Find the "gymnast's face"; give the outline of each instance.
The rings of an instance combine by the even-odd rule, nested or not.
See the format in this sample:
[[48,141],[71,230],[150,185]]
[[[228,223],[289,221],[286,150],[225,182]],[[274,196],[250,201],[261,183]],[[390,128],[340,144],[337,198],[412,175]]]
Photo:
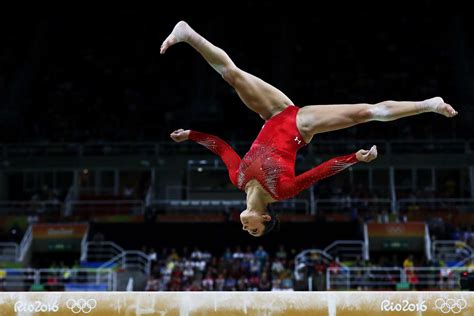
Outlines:
[[258,237],[262,235],[265,228],[266,227],[262,224],[266,221],[270,221],[271,217],[267,214],[263,214],[259,212],[248,210],[244,210],[240,215],[240,219],[243,226],[243,230],[245,230],[253,236]]

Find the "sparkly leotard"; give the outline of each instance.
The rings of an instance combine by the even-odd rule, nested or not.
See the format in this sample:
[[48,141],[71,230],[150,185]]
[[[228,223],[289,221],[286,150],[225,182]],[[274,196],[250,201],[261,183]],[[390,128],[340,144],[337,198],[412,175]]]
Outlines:
[[211,135],[194,131],[190,132],[189,139],[202,145],[221,157],[227,167],[230,179],[235,186],[241,190],[245,190],[245,185],[252,179],[256,179],[275,200],[281,200],[291,198],[303,190],[308,188],[317,181],[335,174],[358,162],[354,154],[333,158],[295,177],[295,168],[296,154],[299,149],[306,145],[296,125],[296,116],[299,110],[297,106],[292,105],[274,116],[263,125],[262,129],[243,159],[225,142],[218,137]]

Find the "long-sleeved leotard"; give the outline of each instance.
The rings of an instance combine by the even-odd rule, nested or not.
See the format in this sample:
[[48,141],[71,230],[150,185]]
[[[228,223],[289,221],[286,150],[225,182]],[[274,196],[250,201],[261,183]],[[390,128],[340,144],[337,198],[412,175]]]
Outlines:
[[297,151],[306,145],[296,126],[296,115],[299,109],[295,106],[290,106],[267,121],[249,150],[242,160],[234,150],[228,144],[218,137],[211,135],[194,131],[190,132],[189,139],[202,145],[221,157],[227,167],[231,181],[239,190],[244,190],[248,181],[255,179],[270,193],[275,200],[281,200],[291,198],[303,190],[308,188],[317,181],[335,174],[358,162],[354,154],[333,158],[310,170],[296,176],[294,171]]

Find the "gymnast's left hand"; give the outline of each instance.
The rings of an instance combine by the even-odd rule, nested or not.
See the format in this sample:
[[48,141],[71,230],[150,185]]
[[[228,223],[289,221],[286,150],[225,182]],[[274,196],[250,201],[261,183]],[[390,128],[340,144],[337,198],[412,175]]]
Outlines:
[[370,149],[371,150],[366,150],[362,149],[358,151],[357,150],[356,156],[357,160],[364,162],[369,162],[377,158],[377,148],[374,144]]
[[181,142],[189,139],[190,130],[178,129],[171,133],[170,136],[175,142]]

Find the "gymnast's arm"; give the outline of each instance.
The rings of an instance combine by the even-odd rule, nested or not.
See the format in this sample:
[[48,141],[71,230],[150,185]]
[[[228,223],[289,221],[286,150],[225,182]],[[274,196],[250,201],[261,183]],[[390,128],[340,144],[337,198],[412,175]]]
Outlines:
[[303,190],[308,188],[316,182],[320,180],[334,175],[359,162],[369,162],[373,160],[377,157],[377,150],[375,145],[369,150],[360,150],[352,154],[333,158],[295,177],[293,181],[289,180],[284,185],[285,196],[294,196]]
[[222,159],[228,170],[230,178],[233,184],[237,186],[237,171],[239,167],[241,159],[231,146],[217,136],[212,135],[190,130],[179,129],[170,134],[170,137],[176,142],[181,142],[189,139],[204,146],[216,154]]

